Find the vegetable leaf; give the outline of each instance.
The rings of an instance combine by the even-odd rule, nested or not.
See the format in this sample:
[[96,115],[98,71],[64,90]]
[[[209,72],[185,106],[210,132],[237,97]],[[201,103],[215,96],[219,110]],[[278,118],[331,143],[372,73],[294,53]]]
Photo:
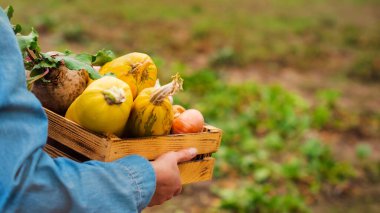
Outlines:
[[34,66],[32,70],[37,70],[47,68],[56,68],[58,67],[57,64],[49,62],[50,61],[44,60]]
[[57,68],[60,64],[61,63],[57,63],[57,61],[51,56],[49,54],[41,53],[41,56],[43,57],[39,58],[35,59],[35,60],[32,67],[30,68],[31,72],[30,76],[33,77],[33,76],[41,74],[41,72],[45,71],[46,69]]
[[14,10],[12,6],[7,6],[9,7],[6,7],[4,11],[8,17],[9,21],[13,16]]
[[14,33],[17,34],[21,32],[22,30],[22,29],[21,25],[17,24],[12,26],[13,28]]
[[57,61],[63,61],[65,66],[69,69],[72,70],[79,70],[84,69],[88,72],[91,79],[97,79],[101,78],[101,75],[88,63],[88,59],[86,56],[85,58],[83,54],[79,54],[82,56],[78,57],[77,56],[79,55],[58,55],[53,58]]
[[115,55],[111,50],[109,50],[103,49],[99,51],[93,56],[92,57],[92,65],[99,66],[101,66],[117,57]]
[[84,63],[91,65],[93,56],[89,54],[83,53],[79,54],[72,54],[73,57],[78,60]]
[[21,52],[23,52],[27,50],[28,49],[33,50],[38,52],[40,51],[40,47],[38,45],[38,34],[32,27],[32,30],[30,34],[25,36],[20,34],[18,34],[16,35],[17,39]]
[[[38,33],[32,28],[31,32],[27,35],[20,34],[21,30],[22,29],[20,25],[13,25],[13,29],[16,35],[19,47],[23,55],[25,68],[31,70],[31,77],[36,76],[40,76],[36,79],[41,79],[44,80],[43,76],[51,69],[57,68],[62,65],[66,66],[69,70],[81,70],[83,69],[87,71],[91,79],[97,79],[102,77],[92,66],[92,64],[97,65],[101,65],[107,62],[112,60],[115,56],[113,52],[109,50],[102,50],[95,54],[97,55],[92,55],[84,53],[78,54],[74,54],[70,51],[65,51],[64,53],[56,52],[41,53],[40,48],[38,44]],[[10,20],[11,19],[14,11],[12,6],[8,6],[5,10],[5,12]],[[34,81],[35,79],[30,79]]]
[[[7,16],[10,21],[12,17],[13,17],[14,11],[14,10],[12,6],[8,6],[8,7],[4,9],[4,11]],[[15,34],[20,33],[22,29],[22,27],[18,24],[14,25],[12,25],[13,30]]]

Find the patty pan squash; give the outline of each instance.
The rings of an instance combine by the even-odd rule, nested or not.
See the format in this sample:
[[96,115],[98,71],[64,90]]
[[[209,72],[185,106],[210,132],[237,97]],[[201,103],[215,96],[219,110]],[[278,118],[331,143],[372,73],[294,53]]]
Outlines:
[[106,76],[92,82],[84,91],[70,106],[66,113],[65,117],[75,122],[88,129],[99,133],[112,134],[119,136],[121,136],[127,122],[133,102],[132,93],[128,84],[112,76]]
[[131,88],[134,99],[143,89],[154,86],[157,78],[157,68],[152,59],[148,55],[143,53],[133,52],[117,58],[107,63],[100,69],[99,73],[103,75],[108,73],[112,73],[118,78],[129,84]]

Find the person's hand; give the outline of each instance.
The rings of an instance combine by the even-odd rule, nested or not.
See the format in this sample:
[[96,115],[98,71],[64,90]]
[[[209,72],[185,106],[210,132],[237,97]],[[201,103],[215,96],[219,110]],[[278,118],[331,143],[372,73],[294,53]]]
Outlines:
[[196,156],[197,151],[194,147],[189,149],[185,149],[177,152],[169,152],[162,155],[154,161],[152,163],[154,170],[156,174],[156,190],[148,206],[159,205],[177,195],[181,192],[182,187],[180,179],[180,175],[178,167],[178,163],[190,160]]

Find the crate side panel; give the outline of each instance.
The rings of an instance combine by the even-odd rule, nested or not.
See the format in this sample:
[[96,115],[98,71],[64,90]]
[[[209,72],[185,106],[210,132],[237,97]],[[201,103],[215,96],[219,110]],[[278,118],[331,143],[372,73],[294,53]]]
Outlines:
[[109,152],[107,152],[109,141],[104,136],[104,138],[90,132],[84,129],[78,125],[59,115],[49,110],[45,109],[48,116],[49,124],[48,133],[49,137],[78,152],[82,154],[91,159],[98,160],[104,160],[106,156],[104,155]]
[[163,136],[146,138],[136,139],[128,139],[124,140],[112,141],[109,156],[105,161],[112,161],[131,154],[137,154],[142,156],[150,160],[154,160],[159,156],[169,151],[177,151],[186,148],[194,147],[198,149],[198,154],[202,154],[213,153],[217,151],[220,145],[221,132],[202,132],[204,133],[190,134],[184,134]]
[[46,144],[43,149],[45,149],[43,150],[53,158],[61,157],[65,157],[73,160],[79,162],[79,160],[72,156],[63,152],[55,147],[48,144]]
[[180,164],[179,165],[180,175],[182,184],[187,184],[196,182],[207,181],[212,179],[215,160],[214,158],[209,157],[202,160],[196,161],[192,161]]
[[[183,184],[187,184],[204,181],[211,180],[212,178],[215,159],[210,157],[208,157],[202,160],[192,161],[191,161],[179,164],[180,176],[182,185]],[[50,156],[54,158],[59,157],[64,157],[80,162],[82,162],[68,153],[64,152],[56,147],[53,146],[49,144],[47,144],[44,148],[45,152],[47,152]]]

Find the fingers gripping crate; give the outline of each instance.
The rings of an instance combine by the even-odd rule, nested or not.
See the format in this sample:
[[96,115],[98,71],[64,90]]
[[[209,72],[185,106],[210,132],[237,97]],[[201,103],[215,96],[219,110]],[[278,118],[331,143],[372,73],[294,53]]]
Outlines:
[[194,160],[179,164],[181,178],[182,184],[185,184],[209,180],[212,178],[215,159],[211,157],[211,154],[217,151],[220,145],[222,133],[220,129],[205,124],[203,132],[199,133],[169,135],[165,136],[156,136],[141,138],[134,138],[122,139],[112,135],[106,136],[89,131],[77,124],[47,109],[45,109],[49,122],[48,141],[44,149],[47,153],[53,157],[67,157],[80,162],[91,160],[97,160],[107,162],[113,161],[128,155],[135,154],[143,156],[149,160],[153,160],[162,154],[171,151],[177,151],[184,148],[195,147],[198,151],[198,155]]

